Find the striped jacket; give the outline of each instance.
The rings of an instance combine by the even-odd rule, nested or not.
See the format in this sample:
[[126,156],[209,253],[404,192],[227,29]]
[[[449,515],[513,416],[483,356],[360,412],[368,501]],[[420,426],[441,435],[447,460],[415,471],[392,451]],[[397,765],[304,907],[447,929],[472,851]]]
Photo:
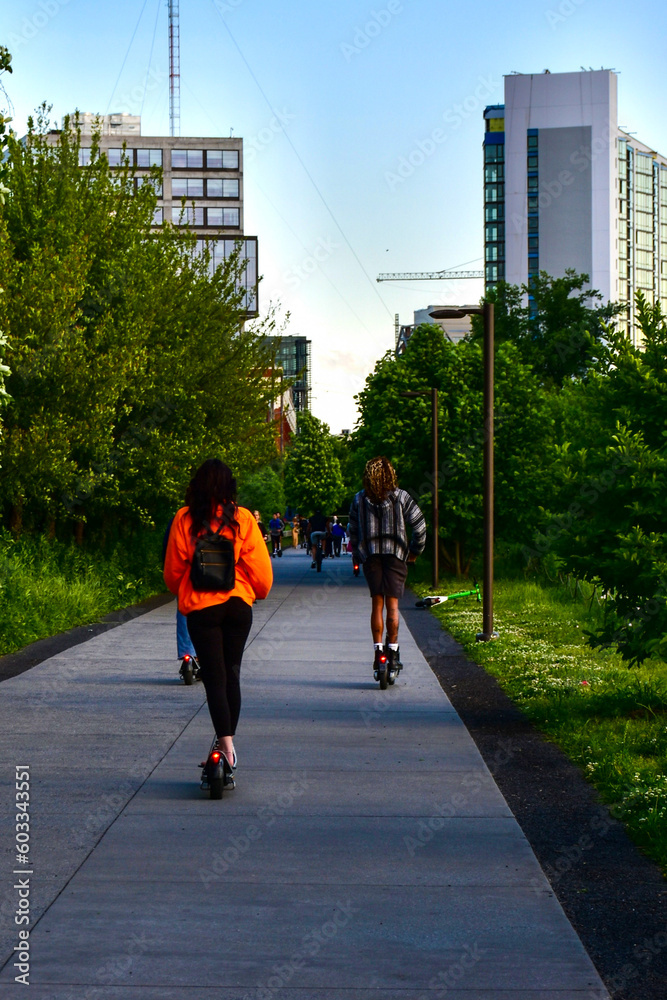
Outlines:
[[[363,489],[354,496],[350,511],[350,537],[353,554],[363,562],[372,554],[384,554],[393,555],[405,562],[411,552],[417,556],[425,549],[426,529],[424,516],[416,502],[403,489],[396,489],[381,503],[377,504],[370,502]],[[407,540],[406,523],[411,527],[411,541]]]

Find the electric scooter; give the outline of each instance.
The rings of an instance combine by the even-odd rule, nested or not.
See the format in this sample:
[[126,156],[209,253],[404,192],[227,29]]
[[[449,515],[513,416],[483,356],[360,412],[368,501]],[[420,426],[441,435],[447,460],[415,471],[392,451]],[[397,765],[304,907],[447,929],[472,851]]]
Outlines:
[[200,680],[200,670],[198,662],[196,658],[189,655],[185,654],[182,659],[179,671],[185,685],[188,686],[192,685],[194,681]]
[[428,596],[416,602],[415,606],[418,608],[429,608],[445,602],[456,600],[468,596],[476,596],[478,603],[481,603],[481,593],[479,585],[474,580],[474,589],[463,591],[448,595],[434,595]]
[[222,799],[224,788],[236,788],[233,772],[226,758],[217,747],[217,740],[214,740],[206,760],[200,763],[202,770],[200,788],[205,791],[209,791],[211,799]]

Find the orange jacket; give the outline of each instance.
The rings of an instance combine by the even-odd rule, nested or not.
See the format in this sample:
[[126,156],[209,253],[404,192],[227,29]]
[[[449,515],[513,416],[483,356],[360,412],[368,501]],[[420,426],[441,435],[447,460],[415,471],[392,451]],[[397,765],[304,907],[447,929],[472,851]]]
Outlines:
[[[256,598],[263,599],[269,594],[273,580],[272,567],[268,550],[252,513],[244,507],[238,507],[236,517],[240,526],[235,537],[230,527],[224,527],[221,533],[226,537],[234,540],[235,561],[235,586],[233,590],[216,592],[193,590],[190,580],[190,570],[195,544],[190,531],[192,522],[188,507],[183,507],[176,514],[170,530],[164,569],[164,579],[169,590],[178,596],[178,608],[184,614],[226,602],[231,597],[237,596],[251,606]],[[210,522],[212,530],[216,530],[220,522],[216,519]]]

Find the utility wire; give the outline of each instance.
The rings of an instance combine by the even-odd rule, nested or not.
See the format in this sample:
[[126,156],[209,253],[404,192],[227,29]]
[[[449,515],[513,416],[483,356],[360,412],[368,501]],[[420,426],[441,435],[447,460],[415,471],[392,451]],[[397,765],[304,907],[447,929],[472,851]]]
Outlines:
[[131,38],[117,78],[112,91],[106,111],[107,115],[108,114],[117,88],[131,48],[145,10],[148,0],[144,0],[144,2]]
[[156,14],[154,28],[146,74],[141,104],[140,115],[143,115],[144,106],[148,85],[148,79],[151,66],[159,16],[161,0],[157,0]]
[[[267,201],[271,207],[307,255],[311,255],[309,250],[287,220],[282,214],[270,197],[258,183],[254,181],[255,186]],[[375,339],[376,335],[369,329],[337,286],[324,270],[320,268],[320,272],[355,318],[371,337]],[[184,82],[187,90],[217,130],[218,125],[201,102],[195,92]]]
[[[347,246],[388,315],[393,319],[393,315],[380,294],[375,281],[371,277],[354,249],[329,205],[288,134],[284,133],[287,141],[322,203],[332,219]],[[238,44],[220,11],[213,0],[215,8],[231,40],[272,114],[276,113],[274,108]]]

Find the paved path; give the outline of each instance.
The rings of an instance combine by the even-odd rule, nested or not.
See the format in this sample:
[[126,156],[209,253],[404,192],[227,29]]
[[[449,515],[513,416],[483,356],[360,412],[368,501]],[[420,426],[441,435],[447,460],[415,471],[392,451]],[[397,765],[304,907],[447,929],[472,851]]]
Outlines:
[[[404,670],[395,686],[382,693],[371,680],[367,593],[363,579],[353,579],[349,558],[326,562],[319,576],[301,551],[274,562],[276,581],[268,601],[258,603],[242,673],[244,702],[237,740],[239,787],[215,803],[198,790],[198,765],[212,732],[201,685],[186,688],[178,682],[172,603],[52,658],[0,685],[3,881],[0,891],[0,998],[42,1000],[406,1000],[602,1000],[608,996],[481,757],[404,625],[400,636]],[[31,765],[31,876],[15,876],[13,785],[15,764]],[[15,984],[12,949],[18,942],[16,877],[31,880],[30,990]]]

